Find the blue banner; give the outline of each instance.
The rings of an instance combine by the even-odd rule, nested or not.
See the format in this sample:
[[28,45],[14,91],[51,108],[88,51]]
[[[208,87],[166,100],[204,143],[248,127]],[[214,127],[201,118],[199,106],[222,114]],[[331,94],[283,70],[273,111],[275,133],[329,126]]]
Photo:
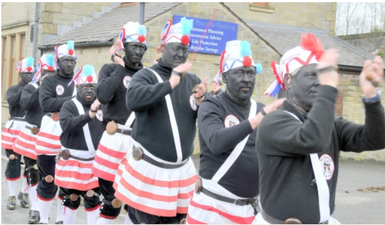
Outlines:
[[[220,21],[213,20],[201,43],[197,52],[210,54],[221,55],[222,51],[225,50],[227,40],[228,41],[235,40],[237,39],[238,25],[239,24]],[[185,17],[188,19],[194,19],[194,25],[190,35],[190,46],[189,51],[193,53],[197,46],[210,20],[192,17]],[[185,16],[174,15],[173,20],[173,24],[179,23],[181,18]]]

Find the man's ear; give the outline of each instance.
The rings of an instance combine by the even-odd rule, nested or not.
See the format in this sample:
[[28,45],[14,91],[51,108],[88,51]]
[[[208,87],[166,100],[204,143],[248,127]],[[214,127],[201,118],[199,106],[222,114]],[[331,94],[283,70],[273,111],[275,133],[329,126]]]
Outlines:
[[287,90],[291,89],[291,85],[292,75],[288,73],[288,74],[285,75],[284,84],[285,82],[285,87]]
[[222,75],[222,79],[223,83],[227,84],[227,73],[223,73]]
[[[157,53],[163,53],[165,45],[164,43],[161,43],[159,47],[159,52]],[[158,50],[158,49],[157,48],[157,50]]]

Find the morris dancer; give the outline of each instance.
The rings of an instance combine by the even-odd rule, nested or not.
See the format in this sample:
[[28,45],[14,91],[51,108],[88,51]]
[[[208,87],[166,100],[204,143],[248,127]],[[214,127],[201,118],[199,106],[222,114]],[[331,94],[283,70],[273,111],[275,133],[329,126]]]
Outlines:
[[84,197],[84,206],[87,213],[87,220],[88,224],[96,224],[97,218],[99,214],[100,201],[99,197],[100,193],[98,179],[98,177],[93,174],[91,169],[96,151],[96,147],[101,139],[104,128],[102,110],[99,110],[100,103],[96,98],[96,88],[97,78],[93,66],[89,65],[85,65],[79,69],[78,73],[73,77],[77,90],[77,96],[71,100],[64,103],[60,111],[59,121],[63,131],[60,137],[62,146],[62,150],[59,154],[55,172],[55,184],[60,187],[60,195],[64,198],[63,203],[65,207],[63,218],[63,224],[76,224],[76,213],[81,201],[80,196]]
[[[18,71],[21,81],[16,85],[11,86],[6,92],[6,97],[9,107],[10,120],[6,123],[1,136],[2,142],[2,148],[6,149],[6,154],[9,159],[5,172],[5,178],[8,182],[9,194],[7,209],[12,210],[16,209],[16,196],[15,192],[17,179],[20,179],[21,171],[20,161],[22,156],[17,153],[13,150],[15,142],[20,132],[26,125],[24,118],[25,113],[24,109],[20,106],[20,102],[22,91],[25,85],[29,83],[34,75],[35,69],[33,66],[34,62],[34,58],[28,57],[19,62],[16,71]],[[27,191],[28,189],[26,171],[24,172],[21,191],[18,196],[22,208],[29,208],[29,200]]]
[[163,29],[161,50],[163,54],[156,64],[147,69],[143,69],[135,74],[127,90],[126,99],[127,107],[135,111],[136,121],[133,127],[132,136],[134,140],[134,149],[127,154],[119,167],[114,185],[116,191],[115,196],[128,205],[129,215],[133,223],[179,223],[186,217],[188,204],[194,189],[194,184],[197,178],[195,167],[190,157],[194,150],[193,143],[195,137],[197,112],[198,106],[204,98],[206,91],[206,78],[203,82],[194,74],[186,73],[191,67],[192,63],[185,63],[188,54],[189,44],[189,35],[194,22],[183,17],[181,22],[174,25],[169,20]]
[[45,113],[41,107],[39,101],[39,86],[46,75],[53,74],[56,72],[56,66],[54,62],[54,56],[50,54],[44,54],[39,60],[36,73],[31,82],[25,86],[22,92],[20,104],[25,111],[26,126],[21,132],[16,141],[14,147],[14,151],[24,156],[25,165],[29,187],[29,191],[31,199],[31,208],[29,212],[29,217],[28,224],[34,224],[39,222],[40,218],[39,210],[37,200],[37,185],[39,181],[38,169],[36,160],[37,156],[35,150],[35,144],[38,132],[41,124],[41,120]]
[[[64,102],[73,98],[76,94],[76,90],[73,83],[68,86],[74,74],[74,68],[76,64],[76,59],[73,41],[68,41],[67,44],[55,47],[56,61],[58,68],[58,72],[51,76],[46,77],[41,85],[39,93],[39,101],[45,113],[42,119],[40,131],[37,138],[36,144],[37,162],[39,170],[40,180],[37,189],[40,214],[40,222],[44,223],[48,223],[48,218],[58,187],[54,184],[55,166],[55,157],[61,149],[60,138],[62,131],[59,121],[59,115],[60,109]],[[62,223],[63,211],[62,199],[59,194],[57,205],[57,212],[56,223]]]
[[[104,120],[107,125],[96,154],[93,170],[94,174],[99,177],[99,183],[101,191],[104,197],[98,221],[98,224],[108,224],[119,215],[121,208],[121,201],[115,198],[114,193],[113,182],[115,178],[116,171],[122,159],[126,154],[131,144],[131,126],[136,115],[129,109],[125,106],[125,95],[129,84],[134,74],[143,68],[141,60],[147,48],[146,39],[146,27],[136,22],[128,22],[121,30],[118,42],[119,49],[125,51],[125,57],[122,59],[116,56],[114,46],[110,50],[111,58],[114,63],[104,65],[99,72],[98,84],[96,90],[98,99],[103,105]],[[128,216],[127,223],[130,223]]]

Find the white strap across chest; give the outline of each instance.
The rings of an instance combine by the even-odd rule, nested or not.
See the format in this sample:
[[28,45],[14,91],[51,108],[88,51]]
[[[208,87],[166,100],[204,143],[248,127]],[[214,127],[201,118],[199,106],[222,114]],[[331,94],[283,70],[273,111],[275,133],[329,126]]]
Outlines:
[[[172,104],[171,98],[169,94],[168,93],[165,97],[166,102],[169,116],[172,130],[177,157],[177,163],[182,162],[182,157],[183,157],[182,153],[182,149],[180,139],[179,132],[175,116]],[[159,74],[153,70],[149,68],[146,68],[153,72],[157,79],[159,83],[163,83],[163,81]]]
[[[330,209],[329,205],[330,197],[329,187],[328,186],[324,175],[322,171],[322,166],[321,164],[317,153],[314,153],[310,154],[311,164],[312,162],[313,173],[314,173],[317,186],[318,196],[319,201],[320,219],[319,223],[329,220],[330,216]],[[285,112],[291,115],[295,118],[302,123],[302,121],[294,114],[290,112],[283,110]]]
[[[212,178],[211,180],[218,182],[226,173],[231,167],[239,156],[243,150],[249,138],[250,134],[249,134],[240,142],[239,142],[225,161]],[[249,119],[253,118],[256,114],[257,107],[255,101],[251,99],[251,105],[248,119]]]
[[132,111],[125,124],[125,126],[130,127],[131,127],[132,124],[135,119],[135,112]]
[[[85,138],[85,139],[87,146],[89,152],[95,152],[95,148],[93,144],[89,128],[88,123],[86,123],[83,127],[83,131]],[[81,115],[85,114],[83,106],[76,98],[73,98],[72,100],[75,104],[79,113],[79,115]]]

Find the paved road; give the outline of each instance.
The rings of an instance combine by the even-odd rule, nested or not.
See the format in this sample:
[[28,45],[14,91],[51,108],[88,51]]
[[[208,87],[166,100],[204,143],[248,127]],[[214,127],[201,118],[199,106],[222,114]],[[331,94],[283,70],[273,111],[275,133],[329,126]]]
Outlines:
[[[385,186],[385,163],[371,162],[341,161],[339,179],[337,189],[336,210],[333,216],[344,224],[385,224],[385,191],[373,192],[361,192],[356,189],[364,189],[370,187],[380,187]],[[8,188],[3,175],[1,183],[2,185],[2,193],[1,197],[2,209],[2,213],[1,224],[20,224],[27,223],[28,219],[28,209],[21,208],[17,200],[17,207],[13,212],[6,209],[8,194]],[[83,208],[79,208],[76,224],[87,224],[86,214]],[[56,213],[56,201],[51,212],[51,223],[55,223]],[[125,216],[124,212],[112,223],[117,224],[123,223]],[[1,159],[2,167],[2,174],[5,170],[6,160]],[[194,161],[198,167],[198,157],[194,155]],[[20,183],[16,189],[20,191]]]

